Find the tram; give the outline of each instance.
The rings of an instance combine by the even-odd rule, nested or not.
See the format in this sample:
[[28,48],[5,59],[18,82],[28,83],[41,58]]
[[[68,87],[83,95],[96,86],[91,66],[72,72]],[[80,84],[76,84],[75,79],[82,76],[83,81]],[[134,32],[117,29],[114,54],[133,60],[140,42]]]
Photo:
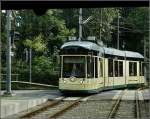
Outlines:
[[61,47],[60,50],[61,50],[60,54],[61,64],[59,83],[59,90],[64,93],[69,92],[74,93],[72,92],[85,93],[97,93],[100,91],[108,89],[124,88],[129,87],[133,87],[138,86],[145,85],[144,72],[144,58],[140,53],[136,52],[119,50],[112,48],[104,47],[98,44],[94,41],[87,39],[89,40],[84,40],[80,41],[76,40],[72,40],[64,43]]

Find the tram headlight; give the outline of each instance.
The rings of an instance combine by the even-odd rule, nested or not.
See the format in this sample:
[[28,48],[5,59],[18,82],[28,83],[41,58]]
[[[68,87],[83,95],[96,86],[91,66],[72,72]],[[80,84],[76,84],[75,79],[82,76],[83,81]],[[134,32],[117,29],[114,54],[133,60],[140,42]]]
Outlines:
[[80,83],[82,83],[86,80],[84,78],[80,80]]
[[66,81],[67,80],[63,79],[63,82],[66,83]]
[[66,82],[64,78],[62,78],[62,81],[65,83]]

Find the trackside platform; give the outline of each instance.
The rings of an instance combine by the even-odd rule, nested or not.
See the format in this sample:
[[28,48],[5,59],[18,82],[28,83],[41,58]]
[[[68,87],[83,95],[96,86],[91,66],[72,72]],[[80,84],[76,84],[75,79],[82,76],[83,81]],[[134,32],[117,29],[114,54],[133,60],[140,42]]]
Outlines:
[[[0,99],[1,99],[0,118],[7,118],[7,116],[9,116],[25,110],[29,110],[28,109],[33,107],[37,105],[39,105],[45,102],[49,99],[53,99],[59,97],[60,97],[61,93],[60,95],[59,91],[55,90],[14,90],[13,92],[15,95],[11,97],[4,97],[6,96],[1,95]],[[3,94],[4,91],[1,91],[1,94]]]

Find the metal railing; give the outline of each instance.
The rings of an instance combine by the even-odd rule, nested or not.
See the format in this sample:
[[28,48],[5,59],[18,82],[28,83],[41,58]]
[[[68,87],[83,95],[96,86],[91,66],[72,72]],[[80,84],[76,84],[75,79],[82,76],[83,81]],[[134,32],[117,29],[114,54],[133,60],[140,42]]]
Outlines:
[[[40,86],[51,87],[58,88],[58,86],[52,85],[43,84],[39,83],[30,82],[20,81],[17,79],[19,79],[19,75],[21,74],[11,74],[12,76],[16,76],[16,79],[15,77],[16,80],[13,80],[10,82],[14,83],[18,83],[27,84]],[[0,81],[2,82],[0,83],[6,83],[7,81],[5,77],[5,81],[4,79]],[[5,76],[6,77],[6,74],[1,74],[1,76]]]
[[[15,73],[10,75],[15,76],[16,76],[15,80],[16,79],[15,81],[18,81],[19,77],[20,74],[15,74]],[[0,78],[4,80],[0,80],[2,81],[5,81],[4,78],[5,75],[5,78],[7,74],[1,74],[1,77],[3,78]]]

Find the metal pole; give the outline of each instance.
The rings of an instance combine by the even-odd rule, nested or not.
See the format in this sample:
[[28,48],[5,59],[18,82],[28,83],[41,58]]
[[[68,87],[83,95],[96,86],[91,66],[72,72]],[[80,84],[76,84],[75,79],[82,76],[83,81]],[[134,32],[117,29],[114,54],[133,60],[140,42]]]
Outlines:
[[[149,70],[148,68],[149,72],[149,77],[148,82],[149,80],[149,87],[150,85],[150,37],[149,39],[149,46],[148,44],[149,50],[149,58],[148,56],[149,64]],[[149,100],[150,98],[150,87],[149,89]],[[149,37],[150,35],[150,27],[149,28]],[[149,118],[150,116],[150,108],[149,110]],[[150,19],[150,12],[149,13],[149,21]],[[149,107],[150,105],[150,100],[149,102]],[[149,4],[150,6],[150,2],[149,0]],[[150,10],[150,8],[148,9]],[[150,21],[149,24],[150,25]]]
[[29,56],[28,58],[28,52],[27,48],[25,48],[25,52],[26,60],[26,64],[28,61]]
[[6,77],[7,81],[6,87],[7,91],[6,94],[11,94],[11,33],[10,35],[11,27],[11,10],[7,10],[6,13],[7,11],[7,49],[6,60],[7,70],[6,75],[7,73]]
[[117,49],[119,49],[119,31],[120,33],[119,28],[119,11],[118,14],[118,28],[117,41]]
[[[146,54],[146,40],[144,35],[144,61],[145,63],[147,59]],[[144,75],[145,83],[146,83],[147,76],[146,78],[147,71],[147,68],[145,64],[144,71]]]
[[80,8],[79,11],[79,42],[81,40],[82,36],[82,8]]
[[102,7],[100,10],[100,34],[99,38],[100,36],[100,42],[101,40],[101,35],[102,23]]
[[144,60],[146,63],[146,40],[144,35]]
[[29,65],[30,74],[29,77],[29,82],[32,82],[32,51],[31,47],[29,51],[30,52],[30,56],[29,60],[30,58]]

